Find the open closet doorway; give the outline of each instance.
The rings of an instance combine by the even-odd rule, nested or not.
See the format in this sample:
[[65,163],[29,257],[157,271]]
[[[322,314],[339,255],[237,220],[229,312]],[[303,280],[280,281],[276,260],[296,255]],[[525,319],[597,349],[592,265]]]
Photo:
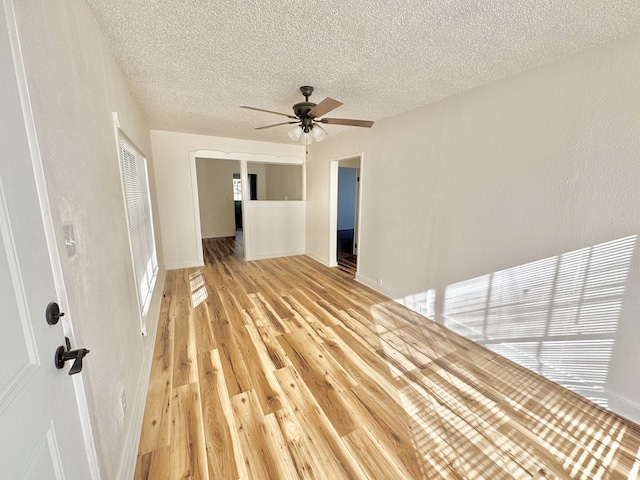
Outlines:
[[[223,160],[204,158],[196,158],[196,166],[200,223],[202,238],[236,237],[237,231],[237,217],[240,216],[240,235],[242,231],[242,207],[241,202],[236,202],[236,184],[240,185],[240,161],[232,160]],[[241,194],[241,189],[237,191]]]
[[361,156],[332,162],[332,216],[330,240],[332,244],[330,249],[331,265],[336,266],[355,277],[357,270],[357,261],[359,242],[360,180],[361,176]]

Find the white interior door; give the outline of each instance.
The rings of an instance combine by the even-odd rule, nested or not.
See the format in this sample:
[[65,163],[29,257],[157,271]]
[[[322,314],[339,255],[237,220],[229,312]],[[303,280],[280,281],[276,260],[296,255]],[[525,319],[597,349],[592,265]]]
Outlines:
[[0,369],[0,477],[4,479],[77,479],[86,480],[91,478],[72,379],[68,374],[69,363],[60,371],[53,365],[56,348],[65,343],[61,322],[51,327],[45,320],[45,310],[48,303],[56,300],[52,269],[46,241],[35,179],[10,45],[4,3],[0,1],[0,159],[0,294],[2,313],[0,343],[2,362]]

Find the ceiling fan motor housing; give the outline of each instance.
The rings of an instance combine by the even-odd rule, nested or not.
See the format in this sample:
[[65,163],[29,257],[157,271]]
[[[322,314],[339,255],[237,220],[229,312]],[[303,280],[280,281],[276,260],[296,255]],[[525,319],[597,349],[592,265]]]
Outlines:
[[301,121],[301,127],[306,134],[313,128],[313,123],[312,118],[309,117],[308,114],[317,104],[308,101],[308,98],[312,93],[314,89],[312,86],[301,86],[300,90],[302,94],[305,98],[305,102],[300,102],[294,105],[293,108],[294,113]]
[[308,112],[312,110],[317,104],[310,102],[301,102],[293,105],[293,111],[296,116],[302,120],[308,117]]

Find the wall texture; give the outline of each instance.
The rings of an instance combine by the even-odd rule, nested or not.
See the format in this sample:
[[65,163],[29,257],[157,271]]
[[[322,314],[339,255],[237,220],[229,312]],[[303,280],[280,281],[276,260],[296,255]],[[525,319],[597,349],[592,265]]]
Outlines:
[[[136,290],[132,267],[112,112],[118,113],[121,126],[126,134],[149,159],[151,179],[153,174],[149,131],[127,89],[126,83],[106,47],[100,32],[84,0],[36,0],[29,2],[14,2],[18,29],[36,126],[38,145],[42,155],[68,301],[63,307],[73,325],[78,344],[91,350],[84,364],[83,376],[98,453],[102,478],[125,478],[134,461],[160,300],[163,271],[161,271],[148,322],[149,338],[141,335]],[[62,226],[73,225],[77,242],[75,255],[67,256]],[[155,230],[160,238],[160,229],[157,221]],[[162,257],[161,245],[158,241],[158,254]],[[152,199],[156,198],[152,183]],[[152,206],[157,211],[155,199]]]
[[[640,35],[635,35],[475,89],[377,123],[370,131],[356,129],[310,146],[307,167],[307,253],[328,262],[330,161],[364,151],[361,181],[362,205],[358,279],[396,298],[429,297],[437,319],[442,320],[446,295],[453,285],[540,260],[558,258],[563,254],[640,233],[640,166]],[[640,416],[640,356],[636,355],[640,339],[640,252],[636,251],[627,267],[621,306],[613,308],[618,318],[605,386],[613,407],[638,420]]]

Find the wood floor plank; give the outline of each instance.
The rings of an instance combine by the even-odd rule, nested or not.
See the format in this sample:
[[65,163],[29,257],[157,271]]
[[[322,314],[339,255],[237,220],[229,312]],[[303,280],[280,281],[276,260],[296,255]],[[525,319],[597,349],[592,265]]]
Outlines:
[[244,312],[246,317],[248,317],[246,328],[251,335],[255,331],[257,337],[254,336],[254,342],[258,349],[264,349],[267,355],[270,360],[274,370],[281,368],[288,364],[286,358],[286,354],[276,339],[281,333],[277,330],[275,330],[269,320],[268,321],[258,308]]
[[215,351],[200,353],[198,357],[199,386],[200,394],[204,437],[206,448],[208,470],[210,479],[238,479],[239,475],[237,466],[244,462],[237,462],[240,447],[239,442],[234,441],[233,435],[237,432],[231,413],[231,406],[223,375],[219,357]]
[[165,363],[165,357],[156,357],[153,361],[148,392],[148,400],[146,404],[142,427],[142,431],[139,448],[139,454],[145,454],[166,446],[170,445],[171,421],[172,375],[171,369]]
[[320,353],[319,346],[315,349],[310,347],[311,341],[293,333],[279,336],[278,339],[296,370],[304,380],[305,384],[325,413],[338,433],[342,436],[356,429],[355,419],[350,414],[341,394],[342,388],[338,381],[320,366],[315,360]]
[[248,477],[252,479],[291,478],[291,471],[285,468],[288,462],[281,458],[281,451],[271,440],[269,432],[273,424],[267,421],[263,413],[257,395],[253,389],[234,396],[231,400],[234,417],[244,454]]
[[171,453],[171,447],[165,445],[138,457],[134,476],[134,480],[173,480],[173,475],[171,467],[172,456]]
[[418,471],[416,475],[408,476],[398,468],[398,466],[393,460],[384,454],[386,450],[373,435],[362,428],[359,428],[345,436],[345,441],[353,455],[359,461],[369,478],[408,479],[418,479],[422,478],[422,472]]
[[201,304],[193,310],[191,324],[194,328],[194,333],[196,352],[198,354],[210,351],[216,348],[216,343],[213,335],[212,324],[209,311],[206,306]]
[[367,477],[361,467],[341,439],[335,428],[305,383],[293,367],[286,367],[275,372],[288,405],[294,406],[295,416],[322,468],[324,478],[366,479]]
[[172,424],[171,447],[170,478],[186,478],[196,480],[209,480],[205,445],[202,414],[201,410],[199,389],[197,383],[191,383],[174,388],[172,403]]
[[614,414],[359,284],[339,269],[326,267],[304,256],[245,262],[242,258],[242,243],[233,238],[204,240],[205,266],[167,272],[135,474],[135,480],[192,478],[215,479],[530,479],[637,480],[640,467],[640,426]]
[[174,333],[173,376],[173,387],[179,387],[191,383],[197,382],[197,353],[193,320],[190,314],[177,317],[175,321]]

